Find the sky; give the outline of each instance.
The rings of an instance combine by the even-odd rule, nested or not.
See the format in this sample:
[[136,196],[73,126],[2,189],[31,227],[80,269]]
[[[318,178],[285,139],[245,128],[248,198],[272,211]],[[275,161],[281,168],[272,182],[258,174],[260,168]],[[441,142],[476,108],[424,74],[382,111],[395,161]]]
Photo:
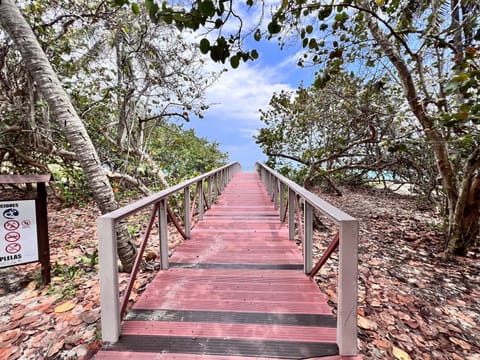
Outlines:
[[258,42],[246,43],[248,49],[256,48],[259,53],[259,59],[245,63],[241,62],[239,68],[233,69],[222,64],[215,64],[209,58],[206,65],[211,69],[221,70],[224,66],[228,69],[212,87],[208,89],[205,95],[210,108],[205,112],[203,119],[191,117],[191,121],[184,127],[195,129],[197,136],[204,137],[212,141],[217,141],[220,145],[220,150],[229,154],[229,162],[238,161],[242,166],[243,171],[252,171],[256,161],[265,161],[266,157],[255,142],[254,136],[262,126],[259,109],[266,109],[273,94],[282,90],[295,90],[302,83],[307,86],[312,83],[314,70],[310,68],[300,68],[296,65],[298,61],[300,46],[291,46],[281,51],[275,40]]

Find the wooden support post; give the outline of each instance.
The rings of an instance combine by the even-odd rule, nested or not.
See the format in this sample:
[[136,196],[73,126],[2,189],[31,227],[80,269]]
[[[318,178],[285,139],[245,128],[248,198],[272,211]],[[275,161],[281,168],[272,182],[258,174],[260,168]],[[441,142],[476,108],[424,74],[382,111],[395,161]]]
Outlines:
[[304,264],[304,271],[306,275],[312,270],[313,264],[313,214],[314,210],[312,206],[309,202],[305,201],[304,204],[304,242],[303,246]]
[[274,178],[273,185],[273,196],[274,208],[277,209],[279,208],[279,183],[278,179]]
[[212,205],[212,177],[208,177],[207,180],[207,208],[210,209]]
[[274,201],[274,177],[270,172],[268,175],[268,188],[271,202],[272,201]]
[[294,240],[295,236],[295,216],[296,200],[296,196],[295,192],[291,189],[289,187],[288,192],[288,218],[289,238],[290,240]]
[[215,192],[217,199],[220,196],[221,192],[219,184],[219,173],[216,173],[215,176]]
[[339,347],[339,352],[341,356],[357,355],[357,289],[358,285],[357,274],[358,258],[357,260],[358,237],[359,227],[358,220],[352,220],[350,221],[343,221],[340,225],[339,234],[340,238],[339,251],[339,266],[338,291],[337,334],[337,343]]
[[201,180],[197,182],[197,186],[198,202],[198,210],[199,216],[198,220],[201,221],[203,220],[204,212],[205,211],[204,206],[204,200],[203,185],[203,181]]
[[116,237],[115,224],[114,219],[100,217],[97,222],[97,229],[99,241],[99,267],[100,289],[101,318],[102,330],[102,341],[109,343],[114,343],[118,341],[120,334],[120,320],[119,303],[118,280],[118,267]]
[[37,185],[37,198],[35,202],[36,212],[37,234],[39,261],[41,264],[41,272],[43,285],[47,285],[50,284],[51,278],[50,249],[49,248],[48,224],[47,211],[47,196],[45,182],[39,182]]
[[279,182],[279,206],[280,218],[280,222],[284,222],[284,218],[285,208],[285,185],[281,182]]
[[188,186],[184,188],[184,220],[185,234],[187,239],[191,239],[191,224],[190,217],[191,219],[190,208],[190,190],[189,186]]
[[168,259],[168,232],[167,209],[167,198],[160,199],[158,212],[159,228],[160,255],[161,269],[165,270],[169,268]]

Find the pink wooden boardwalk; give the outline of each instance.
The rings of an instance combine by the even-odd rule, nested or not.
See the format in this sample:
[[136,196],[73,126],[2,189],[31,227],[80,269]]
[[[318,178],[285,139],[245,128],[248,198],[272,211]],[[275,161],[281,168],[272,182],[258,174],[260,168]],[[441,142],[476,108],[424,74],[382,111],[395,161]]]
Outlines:
[[279,217],[257,173],[239,173],[234,177],[211,210],[206,213],[204,220],[195,227],[190,240],[183,243],[170,258],[170,269],[160,272],[138,300],[123,322],[119,342],[102,350],[97,354],[96,359],[298,359],[306,358],[341,359],[335,342],[336,322],[324,297],[314,282],[303,273],[303,258],[294,241],[288,240],[288,228],[279,222]]

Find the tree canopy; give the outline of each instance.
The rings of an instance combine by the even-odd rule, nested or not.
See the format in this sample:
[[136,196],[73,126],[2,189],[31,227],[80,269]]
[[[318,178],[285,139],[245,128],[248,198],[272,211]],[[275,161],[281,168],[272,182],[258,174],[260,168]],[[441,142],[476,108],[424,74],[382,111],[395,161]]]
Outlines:
[[[363,78],[368,82],[396,83],[401,86],[406,109],[401,109],[401,116],[413,119],[421,131],[421,139],[430,150],[436,164],[440,186],[448,204],[446,257],[456,254],[464,254],[470,246],[476,242],[480,212],[480,152],[478,126],[479,118],[478,93],[480,76],[479,67],[479,6],[474,0],[429,1],[407,0],[372,0],[320,1],[287,0],[271,3],[246,0],[245,7],[261,7],[264,21],[253,28],[245,29],[233,1],[196,0],[187,6],[179,1],[164,2],[161,7],[152,1],[145,2],[152,20],[169,22],[180,28],[205,29],[209,35],[216,31],[213,41],[207,37],[199,42],[202,51],[209,54],[213,60],[223,62],[230,58],[233,68],[242,60],[248,61],[256,58],[257,52],[242,48],[244,36],[251,35],[258,41],[265,39],[276,40],[283,47],[293,39],[300,41],[305,51],[299,65],[313,64],[318,67],[316,86],[321,88],[344,70],[364,68],[370,70]],[[223,31],[229,21],[236,21],[235,31]],[[120,0],[119,5],[129,2]]]
[[[103,2],[57,2],[53,3],[32,1],[24,4],[22,10],[25,15],[91,136],[104,167],[112,178],[121,179],[142,185],[156,185],[152,189],[164,186],[170,181],[176,181],[170,168],[176,167],[175,176],[182,178],[188,175],[189,169],[173,164],[177,159],[184,158],[189,141],[182,141],[168,150],[171,156],[156,156],[162,150],[165,130],[179,138],[187,137],[198,147],[197,152],[190,152],[193,158],[203,152],[209,154],[197,169],[210,168],[226,161],[226,156],[218,150],[218,145],[204,140],[174,124],[172,120],[189,121],[191,113],[201,118],[208,105],[204,100],[203,93],[216,79],[218,75],[203,71],[203,60],[197,47],[185,39],[177,29],[164,23],[154,24],[149,19],[144,6],[136,6],[136,14],[127,9],[114,8]],[[49,172],[48,165],[56,164],[55,170],[66,165],[76,167],[76,156],[55,124],[50,118],[49,108],[36,87],[9,38],[2,34],[2,49],[0,53],[1,87],[4,95],[0,100],[0,111],[3,117],[1,136],[3,167],[15,172],[35,171]],[[149,173],[150,179],[139,175],[147,167],[156,170]],[[70,177],[79,172],[69,171]]]

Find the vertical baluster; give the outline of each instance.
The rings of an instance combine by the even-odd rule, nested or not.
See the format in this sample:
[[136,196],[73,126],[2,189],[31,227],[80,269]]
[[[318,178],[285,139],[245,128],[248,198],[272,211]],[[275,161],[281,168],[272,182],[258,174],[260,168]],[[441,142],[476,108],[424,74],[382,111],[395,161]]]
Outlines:
[[289,187],[288,192],[288,218],[289,238],[290,240],[294,240],[295,236],[295,218],[296,196],[295,192],[291,189]]
[[200,221],[204,220],[203,219],[205,209],[204,208],[204,202],[203,185],[203,181],[201,180],[197,182],[197,186],[198,202],[199,222]]
[[190,239],[191,235],[191,223],[190,219],[191,215],[190,212],[190,208],[191,204],[190,203],[190,187],[188,186],[184,188],[184,220],[185,232],[187,239]]
[[120,317],[119,302],[118,279],[118,265],[116,240],[115,221],[109,218],[100,217],[97,222],[98,226],[99,248],[99,264],[100,290],[101,315],[102,331],[102,341],[114,343],[118,341],[120,334]]
[[358,248],[358,220],[352,220],[350,221],[343,221],[340,225],[339,261],[338,296],[337,331],[337,343],[339,347],[340,355],[357,355],[357,292],[358,282],[357,278]]
[[169,266],[168,261],[168,232],[167,209],[167,204],[168,198],[163,198],[165,199],[160,200],[158,212],[159,228],[160,253],[161,269],[168,269]]
[[304,200],[304,242],[303,246],[304,256],[304,271],[306,274],[310,272],[313,266],[312,252],[313,242],[313,208],[311,204]]
[[283,217],[285,212],[285,186],[281,181],[279,184],[279,205],[280,221],[282,222],[284,221]]

